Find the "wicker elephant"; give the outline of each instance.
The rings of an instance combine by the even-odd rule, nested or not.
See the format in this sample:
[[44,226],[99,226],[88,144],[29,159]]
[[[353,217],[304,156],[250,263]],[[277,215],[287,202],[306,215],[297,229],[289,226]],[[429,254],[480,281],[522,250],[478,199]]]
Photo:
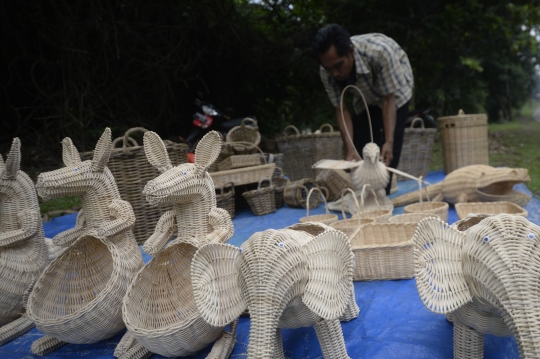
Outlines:
[[143,264],[142,256],[132,232],[135,216],[129,203],[121,200],[114,178],[106,166],[111,150],[111,131],[107,128],[97,143],[93,159],[81,162],[78,152],[69,137],[62,140],[65,168],[39,174],[36,187],[40,196],[46,200],[59,197],[76,195],[80,196],[82,208],[78,215],[75,228],[60,233],[53,238],[54,243],[67,249],[51,263],[37,281],[28,299],[28,314],[39,330],[47,335],[32,343],[32,352],[37,355],[44,355],[67,343],[84,344],[94,343],[112,337],[125,327],[121,314],[121,303],[126,291],[134,276]]
[[428,309],[434,312],[447,314],[454,323],[454,358],[483,358],[484,333],[501,336],[514,335],[517,342],[521,358],[540,358],[540,326],[537,319],[540,313],[540,227],[530,222],[522,216],[500,214],[495,216],[478,216],[465,218],[458,225],[450,226],[435,218],[426,218],[420,222],[414,235],[416,284],[421,300]]
[[48,262],[48,256],[40,214],[38,199],[33,182],[24,172],[20,171],[20,162],[21,156],[19,139],[15,137],[5,163],[0,155],[0,279],[0,326],[0,345],[5,343],[23,334],[35,326],[33,322],[24,314],[23,298],[29,291]]
[[191,264],[195,302],[204,320],[214,326],[224,325],[237,317],[247,308],[250,314],[250,333],[247,358],[284,358],[280,329],[314,326],[324,357],[339,359],[348,358],[341,326],[339,319],[351,304],[353,265],[353,256],[350,244],[345,234],[322,224],[306,223],[280,230],[269,230],[255,233],[239,248],[226,244],[208,244],[198,250]]

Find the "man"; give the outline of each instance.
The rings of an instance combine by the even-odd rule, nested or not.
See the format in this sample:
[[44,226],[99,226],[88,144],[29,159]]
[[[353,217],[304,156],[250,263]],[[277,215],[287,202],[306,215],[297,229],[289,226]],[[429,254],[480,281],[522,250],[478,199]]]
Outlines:
[[[361,160],[359,155],[366,143],[371,142],[369,123],[364,103],[356,90],[353,91],[354,95],[353,101],[354,109],[352,117],[345,103],[343,106],[343,119],[341,112],[340,98],[342,90],[348,85],[355,85],[362,91],[367,103],[372,122],[373,140],[381,149],[381,157],[389,167],[396,168],[400,157],[409,102],[412,96],[412,90],[414,83],[412,72],[407,55],[395,41],[385,35],[374,33],[350,37],[349,33],[340,25],[332,24],[319,30],[313,40],[313,50],[320,63],[320,76],[332,103],[335,107],[337,120],[346,148],[346,160]],[[385,191],[390,193],[391,179]],[[351,138],[347,136],[345,125],[348,130]]]

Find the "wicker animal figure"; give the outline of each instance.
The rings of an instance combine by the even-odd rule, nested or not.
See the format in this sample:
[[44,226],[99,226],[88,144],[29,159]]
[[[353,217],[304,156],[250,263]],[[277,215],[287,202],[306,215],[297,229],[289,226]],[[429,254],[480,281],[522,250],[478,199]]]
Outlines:
[[21,156],[19,139],[15,137],[5,163],[0,155],[0,301],[0,345],[5,343],[23,334],[35,326],[25,313],[24,315],[23,296],[28,293],[48,261],[48,254],[44,236],[37,196],[33,182],[24,172],[20,171],[20,162]]
[[306,222],[295,229],[271,230],[255,233],[239,248],[226,244],[209,244],[198,249],[191,265],[191,274],[194,282],[195,302],[205,321],[215,326],[221,326],[237,317],[248,307],[250,315],[250,334],[247,358],[284,358],[280,329],[314,326],[325,358],[348,358],[339,318],[345,311],[350,301],[352,288],[353,256],[349,241],[343,233],[329,227],[318,235],[311,235],[309,227],[325,225]]
[[450,313],[454,323],[454,358],[483,358],[483,334],[507,335],[513,334],[517,342],[521,358],[540,358],[540,325],[537,319],[540,313],[540,228],[523,217],[505,214],[501,214],[483,219],[463,232],[437,219],[427,218],[421,221],[414,236],[416,283],[421,300],[428,309],[437,313]]
[[[427,187],[428,193],[431,199],[438,197],[451,204],[466,202],[482,202],[505,201],[512,202],[521,206],[525,206],[529,201],[531,197],[523,193],[513,190],[514,185],[520,183],[525,183],[531,181],[526,168],[496,168],[485,165],[472,165],[453,170],[442,182]],[[408,194],[397,197],[393,199],[394,206],[403,206],[412,203],[417,202],[419,197],[419,192],[415,191]]]
[[[156,353],[170,357],[190,355],[202,349],[218,339],[207,359],[228,358],[234,346],[236,323],[232,324],[231,333],[225,333],[223,328],[233,320],[218,326],[212,326],[203,320],[195,305],[192,288],[193,282],[189,269],[193,257],[198,247],[208,243],[220,243],[229,239],[234,231],[231,219],[227,211],[216,207],[215,188],[207,169],[215,161],[221,150],[221,138],[217,132],[210,132],[201,139],[195,151],[195,164],[187,163],[174,167],[170,163],[165,147],[158,135],[152,132],[146,132],[144,138],[144,148],[150,163],[163,173],[160,176],[148,182],[144,190],[148,202],[154,205],[166,203],[173,204],[174,209],[163,214],[157,225],[154,233],[144,244],[144,250],[153,255],[153,259],[141,269],[128,290],[123,305],[123,316],[129,331],[118,346],[115,355],[122,358],[138,358]],[[178,237],[169,245],[164,247],[176,232]]]
[[38,194],[45,200],[71,195],[80,195],[82,208],[78,215],[76,227],[60,233],[53,238],[54,244],[68,248],[51,263],[37,281],[28,299],[28,315],[46,336],[32,343],[32,352],[37,355],[44,355],[67,343],[93,343],[112,337],[125,326],[121,314],[121,303],[128,286],[144,262],[131,229],[135,221],[134,213],[129,203],[121,200],[113,176],[106,166],[111,150],[111,131],[107,128],[97,143],[93,159],[81,162],[78,152],[69,137],[63,140],[63,159],[66,167],[39,175],[37,183]]

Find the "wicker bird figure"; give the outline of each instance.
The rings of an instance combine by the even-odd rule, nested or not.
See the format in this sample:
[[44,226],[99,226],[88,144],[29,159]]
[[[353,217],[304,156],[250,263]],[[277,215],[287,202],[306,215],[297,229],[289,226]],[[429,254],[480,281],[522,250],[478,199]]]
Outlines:
[[[485,165],[472,165],[453,170],[442,182],[427,187],[427,191],[431,199],[438,197],[451,204],[466,202],[486,202],[505,201],[512,202],[521,206],[525,206],[531,198],[529,195],[513,190],[514,184],[525,183],[531,181],[526,168],[496,168]],[[415,191],[392,199],[394,206],[403,206],[412,203],[417,202],[419,197],[419,192]]]
[[[174,166],[170,163],[166,149],[158,135],[148,131],[144,137],[145,152],[150,163],[162,172],[160,176],[148,182],[144,190],[148,202],[153,205],[172,204],[174,209],[164,213],[158,223],[154,233],[145,243],[143,249],[154,256],[137,274],[125,297],[122,310],[128,331],[115,350],[115,355],[123,359],[139,358],[156,353],[167,357],[186,356],[191,355],[215,342],[208,359],[228,358],[234,346],[236,322],[232,324],[230,333],[224,331],[225,324],[214,327],[203,320],[195,304],[192,288],[194,284],[189,268],[196,251],[202,244],[226,242],[233,234],[233,224],[227,211],[217,207],[213,182],[207,170],[220,153],[222,140],[218,132],[210,132],[201,139],[195,151],[195,163],[186,163]],[[166,245],[176,232],[178,238]]]
[[32,180],[23,172],[19,170],[21,156],[19,139],[15,137],[5,163],[0,155],[0,291],[0,345],[5,343],[23,334],[34,327],[34,323],[24,314],[23,297],[28,294],[33,285],[48,262],[48,256],[40,214],[37,195]]
[[112,337],[125,327],[121,314],[121,303],[128,286],[143,263],[142,256],[132,232],[135,216],[129,203],[121,200],[114,178],[106,165],[111,151],[111,131],[107,127],[96,145],[93,159],[82,162],[77,150],[69,138],[63,140],[63,159],[66,167],[53,171],[42,173],[38,176],[37,186],[38,194],[45,200],[66,196],[80,195],[82,208],[78,215],[75,228],[60,233],[53,238],[54,244],[67,248],[47,268],[37,281],[28,299],[28,314],[40,331],[47,334],[32,344],[32,352],[37,355],[44,355],[67,343],[90,344]]

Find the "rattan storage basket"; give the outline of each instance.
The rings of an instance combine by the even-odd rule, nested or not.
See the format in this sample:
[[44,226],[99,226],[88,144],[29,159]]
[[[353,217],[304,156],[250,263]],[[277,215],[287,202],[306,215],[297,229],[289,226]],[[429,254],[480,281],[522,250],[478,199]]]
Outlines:
[[[402,150],[398,170],[402,171],[416,177],[427,175],[429,170],[431,158],[435,136],[437,129],[433,128],[425,128],[423,120],[420,118],[415,118],[412,122],[410,128],[406,128],[404,136]],[[410,179],[397,174],[397,179],[401,181]],[[421,128],[414,128],[415,123],[421,122]]]
[[528,218],[528,211],[521,207],[513,203],[504,201],[498,202],[477,202],[459,203],[455,204],[455,208],[459,219],[460,220],[464,218],[469,214],[487,214],[494,215],[502,213],[524,216],[522,217]]
[[448,215],[449,207],[448,203],[439,201],[431,201],[428,193],[427,192],[427,188],[424,187],[428,201],[423,203],[422,189],[422,185],[423,181],[421,176],[420,179],[422,180],[418,182],[420,190],[419,193],[419,203],[410,204],[404,207],[404,213],[431,213],[435,214],[440,217],[443,221],[448,222]]
[[[256,146],[258,146],[261,140],[261,136],[258,130],[256,121],[250,118],[245,118],[242,122],[240,126],[236,126],[229,131],[226,137],[226,144],[230,146],[235,153],[242,154],[250,153],[256,151]],[[233,143],[235,142],[245,142],[243,143]]]
[[355,256],[356,266],[353,278],[354,281],[405,279],[414,277],[414,266],[413,243],[412,238],[416,228],[416,223],[369,223],[361,226],[350,238],[353,252]]
[[[161,215],[166,211],[171,209],[172,205],[167,205],[155,207],[149,205],[142,192],[146,183],[159,175],[159,171],[152,166],[148,161],[145,154],[143,146],[138,144],[130,135],[136,132],[140,132],[144,133],[149,130],[139,127],[129,129],[122,137],[114,139],[108,167],[112,173],[117,183],[121,198],[131,204],[136,217],[136,220],[133,232],[138,243],[143,243],[153,232],[155,226]],[[187,145],[164,141],[171,162],[175,165],[187,162],[187,153],[188,149]],[[81,160],[84,161],[92,158],[94,151],[86,152],[80,154]],[[117,144],[122,144],[122,148],[115,148]]]
[[233,155],[226,158],[219,163],[217,167],[218,171],[223,171],[227,170],[247,167],[261,165],[260,154],[246,154],[244,155]]
[[235,216],[235,192],[234,185],[231,181],[223,186],[219,189],[216,189],[216,203],[218,208],[222,208],[226,210],[229,214],[232,220]]
[[264,165],[254,166],[223,171],[213,172],[209,173],[213,181],[216,188],[219,188],[230,182],[237,186],[254,183],[258,183],[261,178],[271,178],[277,164],[273,163]]
[[[250,207],[254,214],[258,216],[267,214],[272,213],[276,211],[274,188],[271,179],[267,178],[259,180],[258,188],[255,190],[247,191],[241,194],[247,201]],[[263,187],[263,183],[269,182],[269,186]]]
[[[361,212],[356,214],[359,218],[363,219],[367,218],[372,219],[376,222],[382,221],[383,222],[392,216],[392,210],[382,208],[380,205],[375,192],[371,186],[367,184],[363,186],[361,193],[361,205],[360,210]],[[365,190],[368,186],[371,191],[378,209],[365,211],[364,195]]]
[[[274,177],[272,179],[273,185],[274,183],[274,188],[276,208],[280,208],[284,206],[285,201],[284,200],[284,190],[286,186],[291,181],[283,175],[283,170],[277,166],[274,172]],[[275,176],[277,171],[278,175]]]
[[[316,174],[312,166],[316,162],[322,159],[334,159],[341,160],[343,157],[343,142],[339,131],[333,131],[332,125],[324,124],[317,133],[307,134],[301,134],[299,130],[294,126],[290,125],[283,130],[284,136],[276,139],[276,143],[280,152],[283,153],[283,168],[287,176],[293,181],[299,180],[305,178],[315,178]],[[324,128],[329,128],[331,132],[323,132]],[[294,134],[287,134],[288,130],[293,130]]]
[[338,220],[338,216],[334,214],[330,214],[325,197],[320,189],[316,187],[310,189],[307,198],[307,202],[309,202],[311,194],[315,191],[319,192],[320,196],[324,200],[326,214],[316,215],[309,216],[309,205],[306,209],[306,216],[299,219],[299,223],[313,222],[322,223],[328,225],[337,221]]
[[282,164],[283,154],[281,153],[265,153],[260,155],[261,164],[270,163],[274,163],[276,164],[276,168],[273,174],[272,173],[272,178],[274,178],[278,177],[283,174],[283,169],[282,171],[283,166]]
[[[283,195],[285,204],[293,208],[306,208],[307,200],[307,196],[311,188],[317,187],[317,183],[313,179],[309,178],[304,179],[295,181],[287,183],[285,186]],[[311,209],[315,208],[319,205],[320,201],[320,197],[310,197],[309,208]]]
[[332,223],[330,226],[343,232],[350,238],[353,234],[361,225],[374,222],[374,219],[368,218],[361,218],[357,215],[353,215],[352,217],[348,219],[345,212],[343,202],[344,196],[347,192],[351,192],[355,203],[357,208],[357,213],[360,209],[356,196],[353,190],[349,188],[345,188],[347,189],[342,190],[341,199],[341,203],[342,215],[343,219]]
[[461,109],[457,116],[442,117],[438,118],[443,155],[444,171],[447,174],[458,168],[475,164],[489,165],[488,148],[487,114],[478,114],[466,115]]
[[352,183],[339,173],[343,171],[338,172],[337,170],[324,169],[322,170],[318,170],[315,180],[318,186],[325,187],[328,191],[328,201],[333,201],[339,198],[343,189],[350,188],[352,185]]
[[414,223],[418,224],[422,219],[430,217],[434,217],[440,219],[440,218],[437,214],[433,213],[404,213],[406,214],[401,214],[393,216],[388,219],[388,223]]

